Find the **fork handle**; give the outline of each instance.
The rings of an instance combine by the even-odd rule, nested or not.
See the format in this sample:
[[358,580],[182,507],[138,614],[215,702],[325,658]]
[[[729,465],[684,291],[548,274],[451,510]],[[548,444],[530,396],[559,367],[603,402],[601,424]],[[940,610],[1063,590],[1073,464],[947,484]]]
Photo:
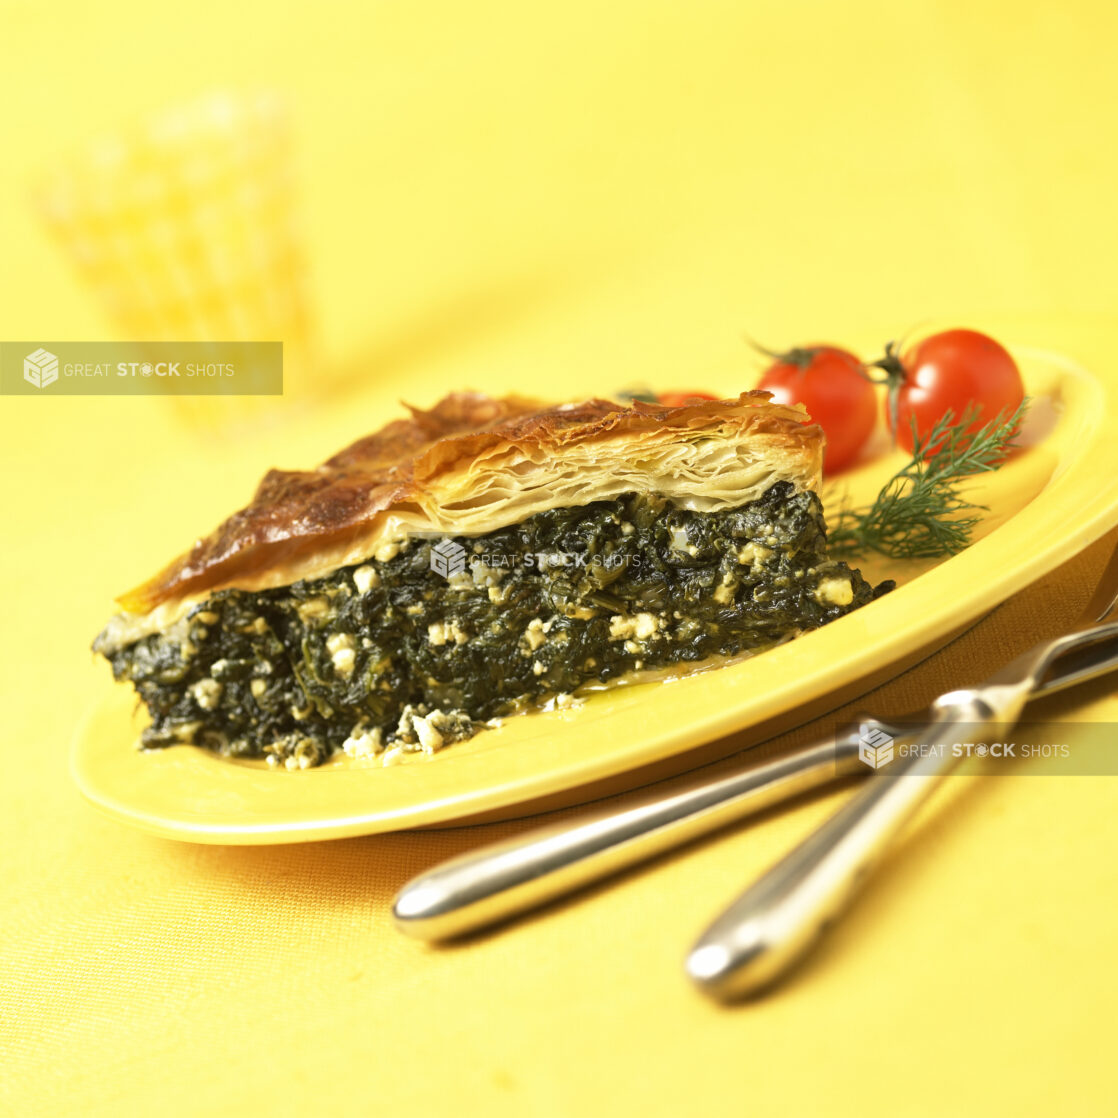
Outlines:
[[[902,756],[871,778],[837,813],[767,872],[705,931],[687,956],[686,969],[695,984],[719,1000],[728,1001],[760,991],[789,971],[845,908],[909,818],[961,759],[945,748],[941,757],[936,751]],[[964,700],[939,713],[926,732],[928,741],[953,741],[958,732],[981,735],[994,725],[990,710],[981,703]],[[897,744],[912,744],[912,735],[898,737]]]
[[530,909],[784,800],[849,775],[870,773],[858,760],[858,740],[829,740],[807,746],[725,777],[695,780],[667,797],[656,791],[622,812],[610,807],[572,826],[569,822],[531,832],[526,836],[488,847],[442,864],[406,884],[394,900],[393,914],[399,930],[426,941],[456,937]]

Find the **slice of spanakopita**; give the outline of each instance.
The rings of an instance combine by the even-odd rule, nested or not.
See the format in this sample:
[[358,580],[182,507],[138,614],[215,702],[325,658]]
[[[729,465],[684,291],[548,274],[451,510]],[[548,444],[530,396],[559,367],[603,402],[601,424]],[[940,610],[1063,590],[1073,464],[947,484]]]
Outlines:
[[297,769],[317,764],[339,751],[361,756],[432,750],[475,733],[487,720],[554,699],[563,705],[578,688],[680,670],[759,650],[842,616],[876,596],[859,572],[828,558],[818,487],[825,439],[802,409],[773,404],[765,392],[748,392],[735,399],[678,406],[598,400],[555,406],[524,398],[458,393],[368,435],[312,471],[269,471],[251,501],[159,574],[127,594],[93,646],[111,662],[115,678],[132,682],[152,716],[141,743],[149,748],[189,742],[232,756],[260,757]]

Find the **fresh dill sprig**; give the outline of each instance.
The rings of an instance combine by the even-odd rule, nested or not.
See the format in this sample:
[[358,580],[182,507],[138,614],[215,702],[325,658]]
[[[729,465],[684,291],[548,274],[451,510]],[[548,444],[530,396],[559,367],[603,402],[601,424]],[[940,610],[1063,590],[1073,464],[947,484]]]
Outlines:
[[828,527],[828,552],[834,558],[846,558],[873,551],[898,560],[951,556],[967,547],[986,507],[963,498],[960,483],[967,478],[996,469],[1013,445],[1029,402],[1027,398],[1008,417],[1004,412],[973,431],[968,430],[976,419],[976,410],[969,406],[958,421],[949,410],[921,440],[913,420],[913,453],[910,462],[887,482],[871,505],[859,508],[841,507]]

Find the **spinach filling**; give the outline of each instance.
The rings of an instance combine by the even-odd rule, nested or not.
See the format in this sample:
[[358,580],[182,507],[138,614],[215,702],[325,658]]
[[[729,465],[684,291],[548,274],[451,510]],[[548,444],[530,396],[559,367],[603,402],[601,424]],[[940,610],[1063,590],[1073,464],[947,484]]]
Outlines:
[[892,586],[869,587],[858,571],[826,558],[825,525],[818,497],[780,482],[748,506],[712,513],[684,511],[646,494],[539,513],[518,524],[470,539],[412,538],[393,556],[271,591],[218,591],[170,629],[108,654],[116,680],[131,680],[152,715],[142,743],[150,748],[188,741],[232,756],[261,757],[296,768],[319,764],[337,750],[365,756],[396,747],[427,752],[476,732],[482,722],[554,696],[564,699],[585,683],[760,649],[848,613]]

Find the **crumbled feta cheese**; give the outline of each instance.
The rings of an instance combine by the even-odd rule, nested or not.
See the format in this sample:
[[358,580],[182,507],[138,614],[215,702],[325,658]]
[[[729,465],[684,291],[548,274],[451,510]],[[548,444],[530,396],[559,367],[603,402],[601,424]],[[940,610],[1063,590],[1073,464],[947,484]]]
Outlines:
[[342,747],[347,756],[357,759],[372,757],[382,752],[384,748],[382,730],[378,727],[370,729],[355,726],[350,735],[343,743]]
[[598,616],[598,610],[585,606],[568,606],[563,609],[563,613],[570,618],[580,620],[589,620]]
[[305,770],[315,764],[318,757],[318,750],[314,742],[309,739],[302,739],[295,747],[291,755],[285,758],[284,765],[289,770]]
[[736,553],[737,562],[741,565],[748,565],[755,568],[761,565],[771,558],[773,553],[771,549],[752,542],[742,546]]
[[843,607],[852,603],[854,596],[853,587],[849,579],[837,578],[824,578],[816,588],[814,595],[821,604],[833,605]]
[[661,621],[653,614],[646,612],[640,612],[633,616],[623,615],[615,615],[610,618],[609,640],[624,640],[628,639],[645,640],[655,635],[661,626]]
[[541,661],[537,660],[533,662],[532,669],[534,676],[541,676],[546,670],[545,666]]
[[432,714],[422,718],[415,718],[413,722],[414,730],[420,746],[425,753],[432,753],[441,748],[444,743],[443,736],[433,723],[441,712],[432,712]]
[[[409,704],[404,707],[396,731],[400,752],[423,752],[429,754],[440,748],[445,742],[448,734],[454,734],[456,717],[460,712],[446,713],[438,709],[425,714],[423,706],[417,707]],[[385,763],[390,764],[395,762],[388,760],[386,754]]]
[[735,592],[739,583],[737,577],[728,570],[724,575],[720,584],[715,590],[712,596],[713,600],[721,604],[727,604],[733,601]]
[[267,688],[267,684],[265,680],[258,678],[251,680],[250,689],[253,697],[258,700],[263,696]]
[[687,550],[688,546],[688,539],[686,529],[677,526],[670,529],[670,546],[673,550],[682,552]]
[[380,577],[373,567],[367,564],[359,567],[354,570],[352,577],[359,594],[363,595],[380,584]]
[[352,635],[345,633],[337,633],[332,635],[327,639],[326,646],[331,655],[331,659],[336,672],[346,678],[352,675],[355,665],[355,641]]
[[530,621],[523,634],[523,638],[529,650],[533,652],[546,642],[546,631],[542,619],[537,617]]
[[507,573],[505,569],[498,567],[493,567],[481,562],[472,562],[470,566],[470,577],[474,585],[479,588],[488,587],[494,587],[504,578]]
[[296,609],[301,621],[308,622],[323,619],[330,614],[330,604],[325,597],[317,596],[299,604]]
[[223,687],[221,683],[211,678],[205,678],[195,683],[190,689],[196,703],[204,710],[211,711],[216,708],[221,697]]
[[465,644],[469,638],[469,634],[459,626],[457,621],[453,620],[448,622],[436,622],[428,625],[428,640],[432,646],[442,646],[452,641],[458,645]]

